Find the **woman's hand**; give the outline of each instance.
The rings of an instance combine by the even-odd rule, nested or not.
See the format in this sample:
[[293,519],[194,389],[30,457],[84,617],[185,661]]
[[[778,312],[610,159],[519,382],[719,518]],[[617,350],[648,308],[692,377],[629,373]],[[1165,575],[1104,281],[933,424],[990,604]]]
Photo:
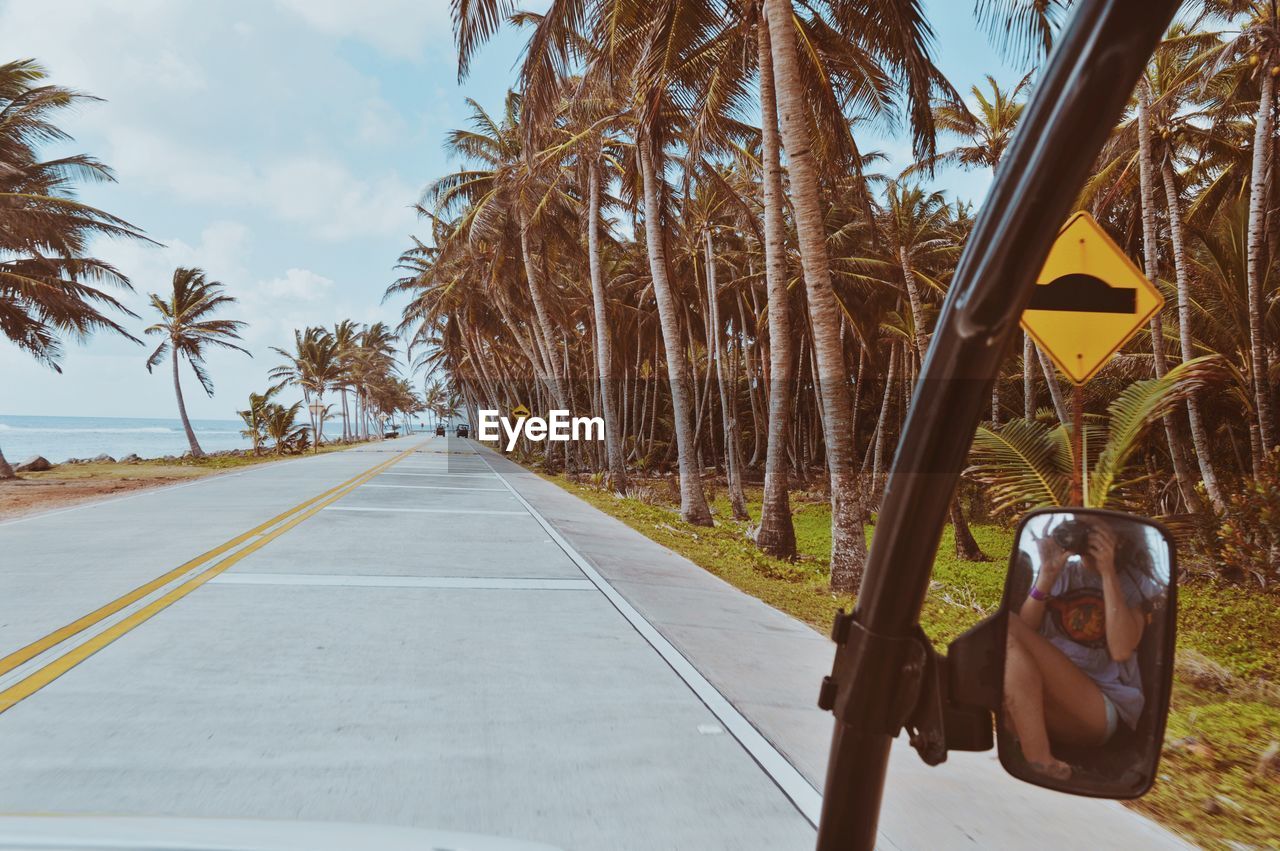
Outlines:
[[1114,532],[1106,523],[1090,524],[1087,554],[1091,567],[1104,577],[1115,573],[1116,536]]
[[1049,594],[1066,564],[1068,553],[1052,538],[1051,529],[1046,529],[1042,536],[1036,536],[1033,531],[1032,537],[1036,544],[1040,560],[1040,568],[1035,584],[1040,591]]

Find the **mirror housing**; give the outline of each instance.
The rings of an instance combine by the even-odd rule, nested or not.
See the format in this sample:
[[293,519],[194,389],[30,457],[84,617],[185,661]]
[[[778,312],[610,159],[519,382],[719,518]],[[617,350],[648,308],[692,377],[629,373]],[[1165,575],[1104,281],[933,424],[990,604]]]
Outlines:
[[1171,691],[1176,629],[1176,552],[1171,533],[1154,521],[1114,511],[1074,508],[1057,508],[1032,511],[1018,525],[999,616],[1004,622],[1001,700],[996,710],[999,759],[1008,773],[1028,782],[1067,793],[1121,799],[1140,797],[1151,787],[1158,767]]
[[[1093,797],[1136,798],[1148,791],[1156,775],[1170,698],[1176,630],[1176,553],[1170,533],[1153,520],[1098,509],[1057,508],[1032,511],[1019,522],[999,610],[955,639],[942,657],[920,631],[916,640],[923,652],[922,663],[903,670],[913,675],[908,691],[915,699],[902,724],[923,761],[933,766],[944,761],[949,750],[989,751],[995,729],[1001,764],[1012,776],[1054,790]],[[1117,625],[1128,621],[1128,629],[1106,630],[1107,603],[1113,604]],[[1103,542],[1101,549],[1088,546],[1095,536]]]

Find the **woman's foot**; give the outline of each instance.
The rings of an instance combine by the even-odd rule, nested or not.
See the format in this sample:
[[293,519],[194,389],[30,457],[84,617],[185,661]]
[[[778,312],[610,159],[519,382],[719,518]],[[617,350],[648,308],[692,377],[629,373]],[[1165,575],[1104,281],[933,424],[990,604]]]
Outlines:
[[1070,765],[1060,760],[1054,758],[1050,758],[1042,762],[1028,762],[1033,770],[1050,778],[1063,781],[1069,780],[1072,774],[1072,769]]

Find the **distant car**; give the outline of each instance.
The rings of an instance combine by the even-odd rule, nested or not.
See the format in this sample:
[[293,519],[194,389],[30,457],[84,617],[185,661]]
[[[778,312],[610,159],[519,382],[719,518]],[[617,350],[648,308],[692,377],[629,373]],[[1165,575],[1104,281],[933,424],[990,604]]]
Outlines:
[[456,437],[463,438],[469,438],[469,425],[464,423],[457,426],[455,431]]
[[435,431],[435,436],[446,436],[446,428],[444,424],[437,424]]

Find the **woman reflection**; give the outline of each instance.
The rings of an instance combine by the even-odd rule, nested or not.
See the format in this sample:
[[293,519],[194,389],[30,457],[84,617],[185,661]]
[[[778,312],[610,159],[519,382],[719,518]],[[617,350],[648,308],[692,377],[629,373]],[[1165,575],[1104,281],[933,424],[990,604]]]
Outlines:
[[1072,767],[1052,755],[1052,745],[1100,746],[1113,736],[1121,723],[1133,730],[1145,702],[1135,653],[1145,626],[1145,599],[1140,587],[1151,574],[1151,558],[1141,534],[1130,537],[1105,518],[1089,517],[1066,521],[1038,536],[1027,527],[1039,554],[1039,571],[1027,598],[1009,620],[1005,682],[1005,710],[1026,759],[1036,770],[1061,780],[1070,777]]

